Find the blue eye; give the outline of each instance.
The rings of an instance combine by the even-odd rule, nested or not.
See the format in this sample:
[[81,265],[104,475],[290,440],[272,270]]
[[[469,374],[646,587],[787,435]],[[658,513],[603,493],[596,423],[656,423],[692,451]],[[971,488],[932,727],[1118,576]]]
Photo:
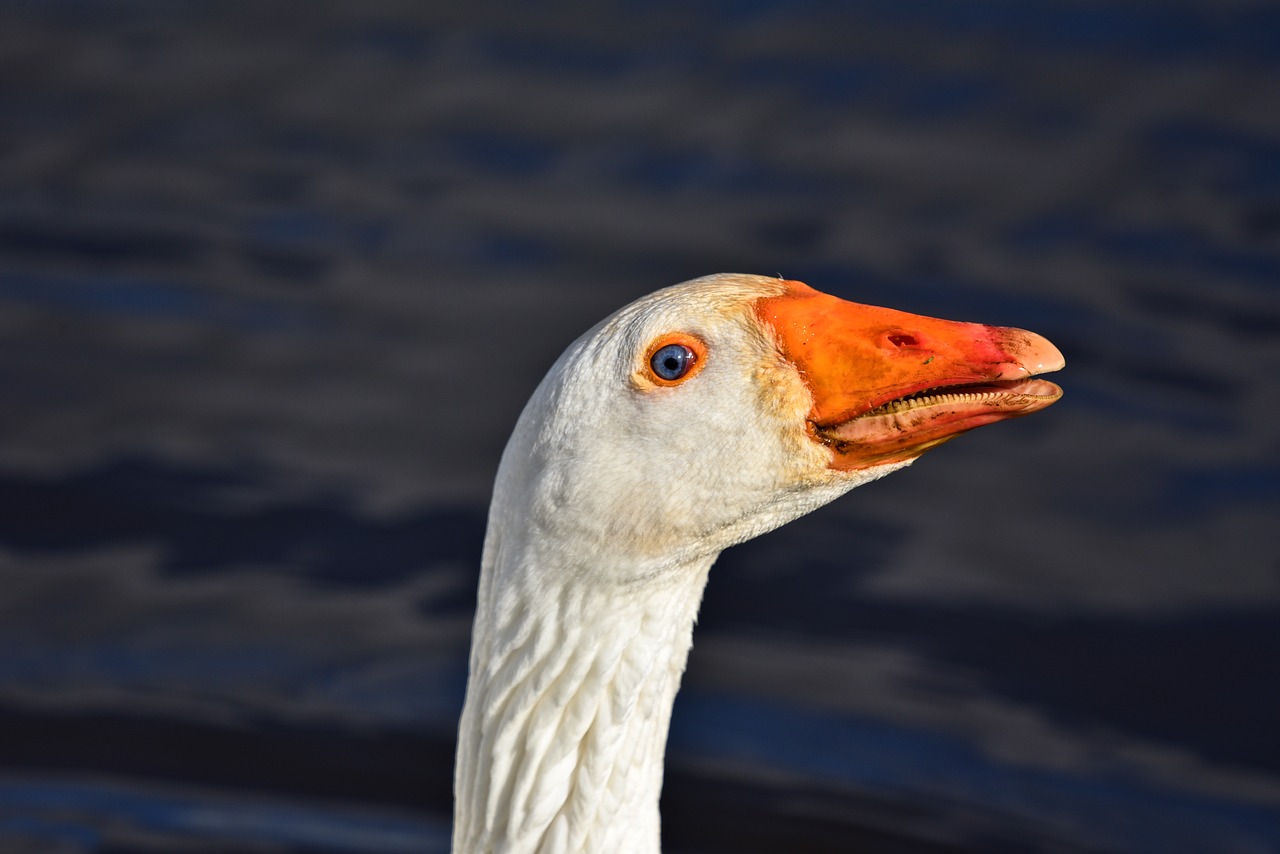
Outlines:
[[655,375],[663,380],[670,381],[678,380],[687,374],[695,361],[695,354],[690,348],[680,344],[668,344],[655,352],[651,358],[650,365]]

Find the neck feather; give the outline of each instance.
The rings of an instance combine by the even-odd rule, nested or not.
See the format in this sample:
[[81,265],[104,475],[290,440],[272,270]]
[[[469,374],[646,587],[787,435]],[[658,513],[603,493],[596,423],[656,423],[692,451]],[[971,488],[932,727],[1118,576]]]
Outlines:
[[685,565],[633,572],[614,566],[593,568],[525,535],[520,542],[505,542],[491,519],[482,571],[466,701],[460,727],[455,792],[454,850],[458,853],[563,851],[656,852],[660,846],[658,804],[671,708],[687,658],[696,613],[714,554]]

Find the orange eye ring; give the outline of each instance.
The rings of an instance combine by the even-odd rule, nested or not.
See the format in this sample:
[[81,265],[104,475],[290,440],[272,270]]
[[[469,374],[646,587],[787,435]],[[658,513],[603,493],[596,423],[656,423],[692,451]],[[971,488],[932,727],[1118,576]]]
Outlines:
[[647,349],[640,374],[647,383],[660,387],[673,387],[683,384],[700,372],[705,364],[707,351],[705,343],[694,336],[684,333],[668,333],[654,340]]

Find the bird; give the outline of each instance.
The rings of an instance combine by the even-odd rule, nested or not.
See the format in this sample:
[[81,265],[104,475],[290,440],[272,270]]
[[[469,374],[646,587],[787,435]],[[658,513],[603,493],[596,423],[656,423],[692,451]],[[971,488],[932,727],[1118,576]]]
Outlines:
[[1028,331],[934,318],[851,302],[780,277],[718,273],[659,290],[618,310],[573,342],[553,364],[520,415],[499,463],[483,547],[466,691],[456,750],[453,849],[457,853],[594,852],[651,854],[660,850],[659,802],[668,729],[709,570],[721,551],[779,526],[906,465],[926,451],[976,427],[1039,411],[1061,398],[1062,389],[1038,375],[1064,368],[1064,357],[1049,340]]

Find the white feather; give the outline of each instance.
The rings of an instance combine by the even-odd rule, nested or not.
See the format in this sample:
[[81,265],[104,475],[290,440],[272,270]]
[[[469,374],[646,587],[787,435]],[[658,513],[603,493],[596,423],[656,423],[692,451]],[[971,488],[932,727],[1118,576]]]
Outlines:
[[[543,380],[522,414],[500,463],[484,550],[467,696],[458,739],[454,849],[458,854],[548,852],[656,852],[659,847],[658,802],[669,719],[691,643],[693,625],[711,564],[724,548],[777,527],[904,463],[849,473],[830,468],[831,452],[809,438],[803,427],[813,400],[795,368],[784,360],[751,309],[757,300],[782,293],[781,283],[764,277],[724,275],[689,282],[643,298],[614,314],[572,344]],[[648,345],[671,331],[694,335],[708,346],[702,372],[675,388],[646,387],[641,378]]]

